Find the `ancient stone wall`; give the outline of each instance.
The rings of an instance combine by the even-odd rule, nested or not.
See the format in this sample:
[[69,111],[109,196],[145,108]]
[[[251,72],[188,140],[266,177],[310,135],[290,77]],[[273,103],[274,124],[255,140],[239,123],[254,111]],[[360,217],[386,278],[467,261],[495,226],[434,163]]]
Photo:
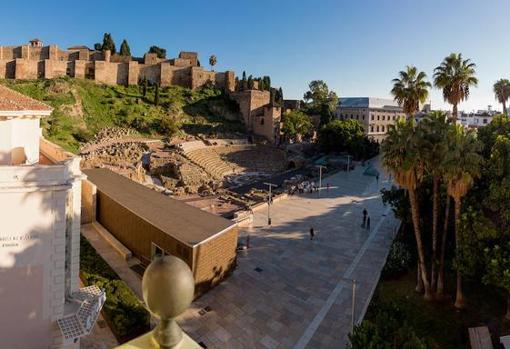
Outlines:
[[179,58],[189,60],[192,66],[198,66],[198,53],[194,52],[187,52],[181,51],[179,54]]
[[42,73],[40,77],[39,73],[40,61],[33,61],[19,58],[15,60],[15,79],[36,79],[43,76]]
[[126,85],[128,81],[128,63],[114,63],[103,61],[95,61],[95,81],[105,84],[112,85],[120,84],[122,85]]
[[176,85],[191,88],[199,88],[210,81],[220,87],[232,92],[235,88],[235,77],[234,72],[214,72],[208,71],[198,66],[198,54],[194,52],[181,52],[178,58],[168,60],[159,58],[153,53],[146,53],[143,59],[129,56],[111,55],[110,51],[91,51],[86,48],[77,47],[69,50],[62,50],[56,45],[37,47],[29,45],[20,46],[0,46],[0,78],[24,79],[53,78],[66,75],[78,78],[92,79],[100,83],[112,85],[116,84],[129,85],[138,84],[140,78],[146,78],[149,82],[166,86]]
[[161,75],[161,71],[162,65],[155,64],[157,65],[140,64],[139,67],[139,77],[147,79],[149,82],[154,83],[161,83],[160,79]]
[[63,61],[59,61],[46,59],[45,61],[44,59],[44,76],[46,79],[50,79],[68,75],[67,74],[68,68],[71,70],[70,66],[74,64],[71,62]]

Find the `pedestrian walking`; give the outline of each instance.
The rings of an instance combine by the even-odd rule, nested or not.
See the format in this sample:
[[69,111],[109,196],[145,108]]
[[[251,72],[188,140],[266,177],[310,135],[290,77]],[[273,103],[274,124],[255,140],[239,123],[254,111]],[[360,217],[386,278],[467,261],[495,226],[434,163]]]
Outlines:
[[363,220],[362,227],[365,228],[367,219],[368,212],[367,211],[365,207],[363,210]]
[[312,227],[310,227],[310,240],[313,240],[315,236],[314,228]]
[[379,179],[379,174],[376,174],[376,181],[378,185]]
[[370,220],[370,216],[367,217],[366,228],[368,230],[370,230],[370,222],[371,224]]
[[327,190],[329,193],[330,186],[329,182],[328,184],[327,182]]

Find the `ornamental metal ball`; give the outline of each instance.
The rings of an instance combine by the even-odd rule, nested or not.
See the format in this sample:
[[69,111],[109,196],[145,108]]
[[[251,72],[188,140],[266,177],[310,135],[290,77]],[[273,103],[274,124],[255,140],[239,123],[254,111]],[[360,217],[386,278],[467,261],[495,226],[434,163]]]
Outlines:
[[182,339],[182,331],[175,321],[175,317],[184,312],[191,303],[194,295],[194,279],[191,270],[185,262],[174,256],[157,257],[148,267],[143,276],[142,282],[143,298],[150,312],[157,318],[161,320],[153,332],[154,337],[159,344],[161,348],[174,348]]

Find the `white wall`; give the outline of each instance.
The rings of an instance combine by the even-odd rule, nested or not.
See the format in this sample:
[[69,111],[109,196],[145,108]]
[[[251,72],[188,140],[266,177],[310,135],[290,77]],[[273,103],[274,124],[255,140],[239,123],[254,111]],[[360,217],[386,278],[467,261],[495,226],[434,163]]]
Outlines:
[[32,164],[37,163],[39,159],[39,142],[41,134],[40,126],[40,122],[38,118],[14,118],[16,119],[4,120],[0,120],[0,165],[11,165],[11,152],[17,148],[22,148],[27,159],[27,163]]

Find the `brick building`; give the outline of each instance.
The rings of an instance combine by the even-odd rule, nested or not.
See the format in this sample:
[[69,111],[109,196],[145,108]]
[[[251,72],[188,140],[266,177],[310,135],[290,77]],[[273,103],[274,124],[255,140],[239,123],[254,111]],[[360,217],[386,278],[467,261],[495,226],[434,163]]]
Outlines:
[[86,46],[74,46],[64,50],[55,45],[44,46],[40,39],[32,39],[29,44],[18,46],[0,46],[0,78],[15,79],[30,79],[45,78],[49,79],[64,76],[89,79],[106,84],[135,85],[145,77],[149,82],[165,86],[176,85],[194,89],[210,82],[228,91],[233,91],[235,87],[235,76],[233,71],[219,72],[208,71],[199,66],[198,56],[197,52],[181,52],[177,58],[169,59],[158,58],[156,54],[146,53],[143,58],[127,56],[112,55],[109,50],[103,51],[92,50]]
[[346,98],[340,98],[339,103],[335,112],[335,116],[340,119],[353,119],[358,121],[362,126],[367,136],[380,143],[386,136],[388,131],[388,127],[395,124],[398,119],[406,117],[401,107],[394,101],[390,99],[367,97],[350,97]]

